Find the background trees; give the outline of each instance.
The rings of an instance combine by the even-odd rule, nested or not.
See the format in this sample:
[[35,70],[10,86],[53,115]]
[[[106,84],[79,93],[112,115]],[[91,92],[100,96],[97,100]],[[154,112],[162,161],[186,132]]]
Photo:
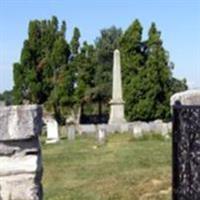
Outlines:
[[13,98],[12,91],[5,91],[1,94],[0,95],[0,101],[6,102],[4,103],[7,105],[12,105],[13,101]]
[[170,115],[169,99],[172,94],[179,91],[187,89],[186,80],[178,80],[172,76],[173,64],[170,62],[168,52],[164,49],[161,35],[154,22],[150,27],[147,40],[143,40],[142,35],[143,29],[141,24],[137,18],[123,33],[120,28],[112,27],[102,30],[93,45],[86,42],[80,43],[81,34],[78,28],[74,28],[74,32],[71,41],[68,43],[65,36],[67,30],[65,21],[62,22],[60,27],[57,17],[53,16],[51,20],[34,20],[29,23],[28,36],[24,43],[21,53],[20,61],[13,65],[14,80],[13,95],[15,104],[32,103],[43,104],[46,109],[54,114],[56,118],[60,123],[64,123],[66,117],[72,112],[80,108],[90,114],[98,113],[100,114],[108,112],[109,108],[108,104],[111,98],[112,78],[113,53],[114,49],[120,48],[122,59],[122,69],[124,98],[126,102],[126,116],[128,120],[151,120],[159,118],[164,119],[168,119]]

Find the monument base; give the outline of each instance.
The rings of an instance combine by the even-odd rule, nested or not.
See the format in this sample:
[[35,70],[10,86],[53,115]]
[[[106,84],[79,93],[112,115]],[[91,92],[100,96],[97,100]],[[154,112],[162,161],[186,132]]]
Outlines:
[[123,101],[119,102],[119,101],[117,102],[111,101],[110,105],[111,107],[110,116],[108,124],[119,124],[126,123],[126,120],[124,116],[124,103]]
[[59,139],[53,138],[49,139],[47,139],[46,142],[46,144],[53,144],[59,142]]

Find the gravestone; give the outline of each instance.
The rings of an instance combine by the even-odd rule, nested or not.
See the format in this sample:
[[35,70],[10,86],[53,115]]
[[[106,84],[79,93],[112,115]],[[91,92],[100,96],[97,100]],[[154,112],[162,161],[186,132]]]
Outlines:
[[119,50],[115,50],[114,53],[113,73],[112,94],[112,99],[110,102],[111,112],[110,110],[109,124],[118,124],[125,123],[126,121],[124,115],[124,104],[122,92],[122,84],[121,71],[121,67],[120,54]]
[[106,133],[106,129],[104,127],[100,127],[97,132],[97,139],[99,144],[104,144],[105,143]]
[[173,110],[173,172],[173,200],[200,200],[200,90],[189,90],[184,92],[178,93],[171,97],[171,103]]
[[200,105],[200,89],[195,89],[193,90],[189,90],[182,92],[177,93],[172,96],[170,100],[170,103],[172,107],[176,102],[177,101],[178,101],[183,105]]
[[71,141],[75,140],[76,127],[75,126],[75,120],[71,117],[69,118],[68,118],[66,122],[67,126],[67,137],[69,141]]
[[49,116],[44,119],[44,120],[46,124],[47,134],[47,138],[46,142],[47,144],[56,143],[59,141],[59,136],[58,125],[57,121],[53,118]]
[[1,107],[0,110],[0,200],[42,200],[42,188],[41,183],[42,171],[42,167],[41,150],[38,136],[41,132],[42,126],[42,111],[41,107],[34,105],[27,106],[17,106]]

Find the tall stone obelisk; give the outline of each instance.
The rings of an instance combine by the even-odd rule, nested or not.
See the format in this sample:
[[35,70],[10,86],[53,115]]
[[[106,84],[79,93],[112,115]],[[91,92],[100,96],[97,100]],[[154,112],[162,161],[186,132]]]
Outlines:
[[112,95],[112,99],[110,102],[110,106],[111,108],[110,113],[109,124],[114,124],[125,123],[126,121],[124,115],[124,104],[122,92],[122,84],[121,71],[121,67],[120,54],[119,50],[115,50],[114,52],[113,67],[113,76]]

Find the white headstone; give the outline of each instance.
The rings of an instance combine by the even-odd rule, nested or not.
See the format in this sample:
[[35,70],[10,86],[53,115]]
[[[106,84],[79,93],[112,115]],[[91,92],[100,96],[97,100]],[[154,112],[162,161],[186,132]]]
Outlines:
[[119,50],[115,50],[114,53],[113,73],[113,86],[112,95],[112,99],[110,103],[111,107],[110,116],[109,120],[109,124],[114,124],[125,123],[126,121],[124,115],[124,104],[122,92],[122,88],[121,71],[121,67],[120,54]]
[[49,117],[49,118],[46,119],[45,122],[46,120],[47,134],[47,139],[46,143],[55,143],[59,141],[58,125],[57,121],[54,119]]
[[97,134],[97,138],[99,143],[102,144],[105,142],[106,132],[107,131],[103,128],[99,128]]

